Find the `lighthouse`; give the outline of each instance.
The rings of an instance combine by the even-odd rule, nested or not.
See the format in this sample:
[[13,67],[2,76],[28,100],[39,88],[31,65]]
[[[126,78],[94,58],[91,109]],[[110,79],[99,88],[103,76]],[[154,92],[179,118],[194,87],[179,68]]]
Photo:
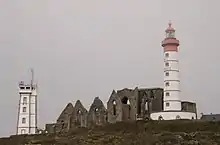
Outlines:
[[[179,60],[178,55],[179,51],[178,47],[179,45],[179,41],[175,36],[175,30],[172,26],[171,22],[169,22],[168,27],[165,31],[165,37],[161,45],[163,49],[164,65],[164,69],[163,73],[164,77],[163,83],[164,82],[163,106],[163,110],[160,112],[154,112],[150,114],[151,119],[154,120],[166,120],[187,119],[194,119],[197,117],[196,110],[196,105],[194,102],[188,101],[183,101],[180,95],[181,89],[180,91],[179,64]],[[189,108],[194,108],[193,110]]]
[[181,109],[180,90],[179,68],[178,49],[179,44],[179,40],[176,39],[175,34],[175,30],[172,26],[171,22],[170,22],[168,27],[165,31],[165,38],[162,42],[162,45],[164,53],[164,111],[180,111]]
[[18,135],[21,134],[36,134],[37,132],[37,85],[35,84],[33,84],[33,70],[31,70],[32,74],[32,78],[31,83],[25,84],[22,80],[19,84],[19,102],[18,113],[16,134]]

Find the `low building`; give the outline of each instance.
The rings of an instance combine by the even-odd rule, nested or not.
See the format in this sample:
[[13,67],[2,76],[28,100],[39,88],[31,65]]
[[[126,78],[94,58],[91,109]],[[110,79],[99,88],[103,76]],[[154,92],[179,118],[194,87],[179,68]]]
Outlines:
[[206,115],[203,114],[200,119],[204,121],[220,121],[220,114],[204,114]]

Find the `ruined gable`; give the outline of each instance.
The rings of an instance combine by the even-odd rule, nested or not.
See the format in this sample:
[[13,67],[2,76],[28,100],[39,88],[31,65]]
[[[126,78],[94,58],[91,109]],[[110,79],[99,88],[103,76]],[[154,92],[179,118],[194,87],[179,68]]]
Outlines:
[[103,103],[99,98],[100,97],[96,97],[93,102],[89,110],[88,117],[88,124],[89,126],[94,125],[102,125],[106,123],[107,121],[107,111]]
[[150,93],[154,95],[150,96],[152,99],[152,107],[151,112],[159,112],[163,111],[163,89],[161,88],[154,88],[153,90],[152,88],[152,93]]
[[72,103],[68,103],[66,107],[64,109],[60,115],[57,120],[57,122],[62,122],[68,118],[68,116],[71,116],[72,115],[74,111],[74,107],[73,107]]
[[[89,127],[92,125],[102,125],[106,123],[114,123],[122,121],[135,120],[149,119],[149,115],[150,113],[163,111],[163,88],[141,88],[136,87],[134,90],[126,88],[118,91],[113,90],[111,94],[107,103],[107,110],[102,101],[97,96],[94,100],[90,107],[89,111],[87,111],[79,100],[76,102],[74,107],[70,102],[62,112],[57,120],[56,124],[51,124],[47,125],[48,132],[53,132],[69,131],[69,129],[76,127]],[[182,103],[183,110],[190,110],[194,111],[196,107],[191,107],[194,105],[186,104]],[[55,130],[54,128],[55,125]]]
[[124,88],[126,89],[118,90],[117,93],[121,101],[122,114],[122,118],[121,121],[132,120],[136,120],[137,110],[137,106],[138,96],[136,88],[135,90]]
[[142,88],[137,90],[139,91],[139,98],[140,98],[138,103],[142,105],[139,106],[142,106],[138,109],[138,113],[142,113],[139,115],[144,118],[148,117],[149,118],[150,113],[155,112],[159,112],[163,110],[163,89],[161,88]]
[[72,121],[74,118],[74,108],[72,104],[70,103],[67,104],[67,105],[60,115],[57,120],[56,127],[56,132],[65,132],[69,130],[72,126]]
[[80,101],[81,100],[77,100],[74,109],[75,107],[74,111],[75,109],[75,124],[80,126],[81,127],[86,127],[87,125],[87,118],[88,112],[84,107]]
[[108,120],[109,123],[115,123],[119,121],[121,121],[122,115],[122,109],[121,105],[122,105],[120,98],[116,92],[114,91],[116,90],[113,90],[111,95],[107,103]]

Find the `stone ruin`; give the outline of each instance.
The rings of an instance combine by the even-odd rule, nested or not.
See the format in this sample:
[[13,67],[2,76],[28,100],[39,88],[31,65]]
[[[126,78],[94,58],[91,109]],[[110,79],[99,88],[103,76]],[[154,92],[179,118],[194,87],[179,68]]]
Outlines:
[[[73,107],[72,103],[67,104],[67,105],[60,115],[55,123],[50,124],[46,124],[45,128],[45,132],[50,133],[54,133],[67,132],[71,129],[80,127],[84,127],[101,126],[107,123],[114,123],[123,121],[146,120],[150,119],[150,114],[154,112],[159,112],[163,111],[163,88],[150,88],[140,89],[136,87],[135,89],[127,89],[127,88],[117,91],[113,90],[111,94],[107,103],[107,109],[101,100],[97,96],[94,100],[88,112],[86,109],[78,99]],[[194,103],[182,102],[182,111],[192,112],[196,113],[196,104]]]

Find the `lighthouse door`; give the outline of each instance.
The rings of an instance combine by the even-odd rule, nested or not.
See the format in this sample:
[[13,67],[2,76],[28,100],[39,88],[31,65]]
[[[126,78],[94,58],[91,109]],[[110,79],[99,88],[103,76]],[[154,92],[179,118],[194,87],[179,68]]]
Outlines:
[[24,129],[22,129],[21,132],[21,134],[26,134],[26,130]]

